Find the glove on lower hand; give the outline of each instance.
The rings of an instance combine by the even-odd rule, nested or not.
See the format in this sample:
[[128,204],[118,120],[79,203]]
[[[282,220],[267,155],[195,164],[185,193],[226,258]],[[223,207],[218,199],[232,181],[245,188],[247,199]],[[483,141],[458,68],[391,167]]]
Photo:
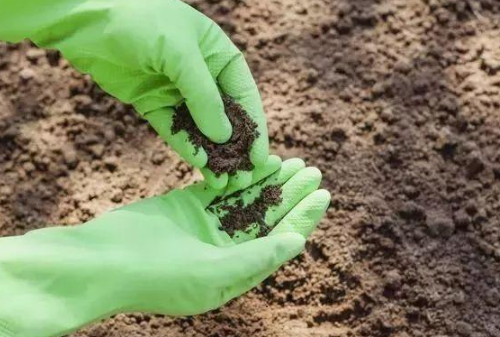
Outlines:
[[[328,192],[317,189],[322,176],[316,168],[305,168],[304,162],[295,158],[281,163],[278,157],[271,156],[263,167],[253,172],[252,180],[253,186],[241,193],[215,190],[201,183],[157,197],[146,199],[107,213],[81,226],[48,228],[34,231],[23,236],[0,239],[0,337],[49,337],[67,334],[90,322],[118,313],[139,311],[173,315],[190,315],[202,313],[220,306],[254,287],[303,250],[305,238],[315,227],[323,215],[330,200]],[[237,232],[233,240],[226,232],[220,230],[223,204],[234,204],[239,198],[246,204],[266,185],[282,185],[282,202],[268,209],[265,223],[273,229],[268,236],[255,239],[256,230]]]
[[[102,89],[126,103],[132,104],[141,115],[146,117],[164,140],[190,164],[199,168],[205,168],[202,172],[215,188],[222,188],[228,181],[227,173],[217,178],[207,167],[207,153],[202,149],[196,151],[184,130],[173,135],[171,130],[174,107],[185,101],[196,124],[202,133],[214,142],[226,142],[230,137],[233,129],[225,114],[220,91],[234,98],[248,113],[258,126],[259,137],[254,141],[249,158],[256,167],[263,165],[268,155],[268,139],[266,122],[258,89],[243,56],[217,24],[188,5],[178,0],[25,0],[21,3],[17,0],[0,0],[0,39],[16,43],[27,37],[41,47],[57,49],[81,72],[90,74]],[[230,180],[241,189],[249,185],[251,178],[251,172],[240,171]]]

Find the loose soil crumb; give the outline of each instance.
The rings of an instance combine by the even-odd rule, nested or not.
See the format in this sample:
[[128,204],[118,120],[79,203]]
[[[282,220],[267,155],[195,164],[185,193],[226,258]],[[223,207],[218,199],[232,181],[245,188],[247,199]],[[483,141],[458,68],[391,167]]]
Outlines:
[[250,160],[250,150],[254,140],[258,137],[257,124],[252,120],[244,109],[229,96],[223,96],[223,101],[226,113],[233,127],[233,133],[229,141],[223,144],[214,143],[202,134],[196,125],[188,109],[186,103],[177,108],[173,118],[172,133],[175,134],[183,130],[187,131],[190,140],[194,146],[197,154],[201,146],[207,152],[208,158],[208,168],[218,176],[223,173],[235,174],[237,170],[251,171],[254,167]]
[[272,206],[279,204],[282,200],[281,193],[282,191],[280,186],[275,185],[271,185],[263,188],[259,197],[254,200],[254,202],[245,206],[241,198],[233,205],[224,205],[220,207],[223,210],[229,212],[220,219],[221,225],[222,225],[221,229],[227,232],[232,237],[234,237],[236,231],[250,232],[253,228],[252,224],[257,224],[259,237],[267,235],[270,230],[264,220],[266,211]]

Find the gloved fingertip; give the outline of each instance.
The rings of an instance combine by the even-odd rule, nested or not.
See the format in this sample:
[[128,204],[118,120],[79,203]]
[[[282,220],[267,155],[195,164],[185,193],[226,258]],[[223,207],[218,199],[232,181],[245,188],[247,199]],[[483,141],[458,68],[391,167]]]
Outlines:
[[226,173],[221,174],[218,176],[216,175],[206,167],[205,167],[201,169],[200,170],[205,179],[207,183],[211,188],[219,190],[225,188],[228,184],[228,179],[229,181],[228,174]]
[[325,205],[325,211],[328,206],[331,200],[331,194],[328,190],[324,189],[320,189],[316,191],[315,190],[314,194],[319,203],[322,200]]
[[280,157],[276,155],[270,155],[267,157],[266,164],[266,165],[273,166],[281,166],[282,161],[281,157]]
[[207,127],[200,127],[200,131],[208,138],[215,143],[221,144],[225,143],[230,140],[233,130],[231,123],[223,111],[224,116],[219,118],[219,122],[215,125],[211,125]]
[[225,112],[225,106],[216,83],[211,76],[205,64],[201,70],[202,73],[196,83],[187,84],[183,94],[186,100],[186,104],[193,120],[198,128],[207,138],[216,143],[225,143],[231,138],[232,132],[232,126],[230,121]]
[[295,257],[300,254],[303,250],[305,246],[306,239],[301,234],[292,232],[288,232],[284,233],[276,234],[272,237],[275,241],[275,245],[274,248],[279,260],[278,263],[281,264]]
[[183,156],[189,164],[193,165],[195,167],[200,169],[206,166],[208,162],[208,156],[206,152],[203,148],[199,147],[201,148],[196,149],[192,156],[189,156],[189,159]]
[[321,189],[313,192],[306,197],[287,214],[271,232],[269,236],[280,235],[284,233],[296,233],[302,235],[305,239],[313,232],[325,214],[331,201],[331,195],[327,190]]
[[295,157],[295,158],[286,159],[283,163],[282,168],[291,171],[295,173],[306,167],[306,165],[303,159]]
[[265,137],[261,135],[258,139],[257,138],[252,146],[250,153],[250,160],[255,167],[259,167],[265,164],[269,156],[269,143],[267,138],[267,134]]
[[320,180],[321,182],[322,176],[322,172],[316,167],[309,167],[308,170],[310,175],[315,177],[315,178]]
[[233,129],[230,121],[225,112],[224,104],[222,98],[218,93],[214,96],[205,96],[201,102],[194,102],[192,101],[187,103],[191,114],[197,126],[203,135],[213,142],[221,144],[227,142],[231,138]]
[[229,180],[229,186],[237,190],[244,189],[251,185],[252,181],[252,172],[250,171],[238,171],[236,175],[230,177]]
[[206,181],[201,181],[188,186],[184,190],[184,191],[192,193],[202,204],[205,208],[218,196],[222,195],[223,190],[214,189],[209,186]]

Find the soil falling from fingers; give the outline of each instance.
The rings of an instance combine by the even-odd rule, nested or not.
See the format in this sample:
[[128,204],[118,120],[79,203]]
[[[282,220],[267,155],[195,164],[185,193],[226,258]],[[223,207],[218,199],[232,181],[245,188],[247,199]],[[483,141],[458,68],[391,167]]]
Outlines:
[[276,185],[271,185],[263,188],[259,197],[257,198],[251,203],[245,206],[242,199],[240,199],[233,205],[222,205],[220,209],[228,212],[220,220],[223,229],[233,238],[237,231],[250,232],[254,227],[255,223],[258,227],[258,235],[259,237],[267,235],[270,229],[265,222],[265,215],[270,206],[278,205],[282,200],[282,191],[280,186]]
[[233,132],[229,141],[223,144],[218,144],[211,141],[204,135],[200,131],[196,125],[188,109],[186,103],[177,108],[173,118],[172,133],[175,134],[184,129],[188,134],[189,139],[194,146],[196,151],[199,151],[200,147],[206,151],[208,156],[208,168],[218,176],[223,173],[227,173],[233,176],[238,170],[247,171],[251,171],[254,167],[250,160],[250,149],[254,141],[259,135],[257,129],[257,124],[253,121],[245,110],[229,96],[223,96],[223,100],[225,111],[233,127]]

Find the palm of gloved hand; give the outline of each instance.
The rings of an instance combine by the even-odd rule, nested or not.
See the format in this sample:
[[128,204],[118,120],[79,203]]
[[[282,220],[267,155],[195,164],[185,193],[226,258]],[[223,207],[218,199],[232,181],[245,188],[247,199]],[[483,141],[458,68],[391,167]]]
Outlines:
[[[114,211],[98,220],[107,222],[116,230],[126,234],[134,247],[129,253],[136,269],[134,273],[141,276],[134,287],[134,310],[148,311],[174,315],[184,315],[201,313],[217,307],[251,289],[271,274],[285,262],[302,251],[305,239],[323,216],[330,199],[327,191],[317,189],[321,179],[321,173],[315,168],[305,168],[303,160],[295,159],[282,163],[278,157],[272,155],[262,168],[253,172],[253,186],[235,195],[229,190],[221,197],[222,191],[213,189],[202,183],[191,186],[183,190],[175,190],[164,196],[148,199]],[[266,237],[256,239],[257,230],[236,232],[233,238],[221,229],[220,218],[224,216],[223,206],[240,198],[248,203],[256,197],[261,189],[270,185],[282,185],[282,202],[268,209],[265,220],[268,226],[275,229]],[[213,203],[217,196],[219,201]],[[109,237],[117,236],[110,233]]]
[[[51,4],[40,2],[39,14],[32,16],[12,15],[22,21],[10,24],[20,29],[19,38],[29,37],[39,46],[57,49],[79,70],[90,75],[106,91],[124,102],[132,104],[147,119],[160,135],[166,141],[189,163],[201,169],[212,187],[223,188],[228,182],[228,175],[215,176],[207,167],[207,153],[202,149],[196,151],[185,130],[172,135],[174,107],[185,101],[196,124],[202,133],[215,142],[225,142],[230,138],[232,130],[231,124],[225,114],[220,92],[233,97],[248,113],[258,126],[259,137],[254,141],[249,158],[256,167],[263,165],[268,155],[267,127],[259,92],[242,54],[219,27],[211,20],[180,0],[111,0],[107,1],[87,0],[64,1],[60,0]],[[233,184],[241,188],[248,186],[252,173],[240,171],[232,178]],[[22,36],[23,27],[38,27],[32,34]],[[6,12],[17,12],[18,8],[5,8]],[[51,11],[45,14],[49,6]]]
[[[172,315],[189,315],[201,313],[216,308],[260,283],[284,263],[301,252],[307,235],[313,230],[323,215],[329,202],[329,193],[323,190],[317,190],[322,176],[316,168],[305,168],[303,161],[296,159],[281,162],[278,157],[271,156],[262,168],[253,172],[253,186],[239,194],[211,189],[204,183],[195,184],[183,190],[175,190],[163,196],[146,199],[107,213],[81,226],[48,228],[30,232],[24,236],[0,239],[0,297],[7,306],[0,305],[0,337],[4,328],[10,333],[6,336],[61,336],[95,320],[121,312],[143,311]],[[240,197],[247,202],[267,185],[282,185],[282,202],[268,209],[265,220],[269,227],[274,228],[268,236],[255,239],[255,231],[235,233],[233,238],[220,229],[224,203],[231,203]]]

